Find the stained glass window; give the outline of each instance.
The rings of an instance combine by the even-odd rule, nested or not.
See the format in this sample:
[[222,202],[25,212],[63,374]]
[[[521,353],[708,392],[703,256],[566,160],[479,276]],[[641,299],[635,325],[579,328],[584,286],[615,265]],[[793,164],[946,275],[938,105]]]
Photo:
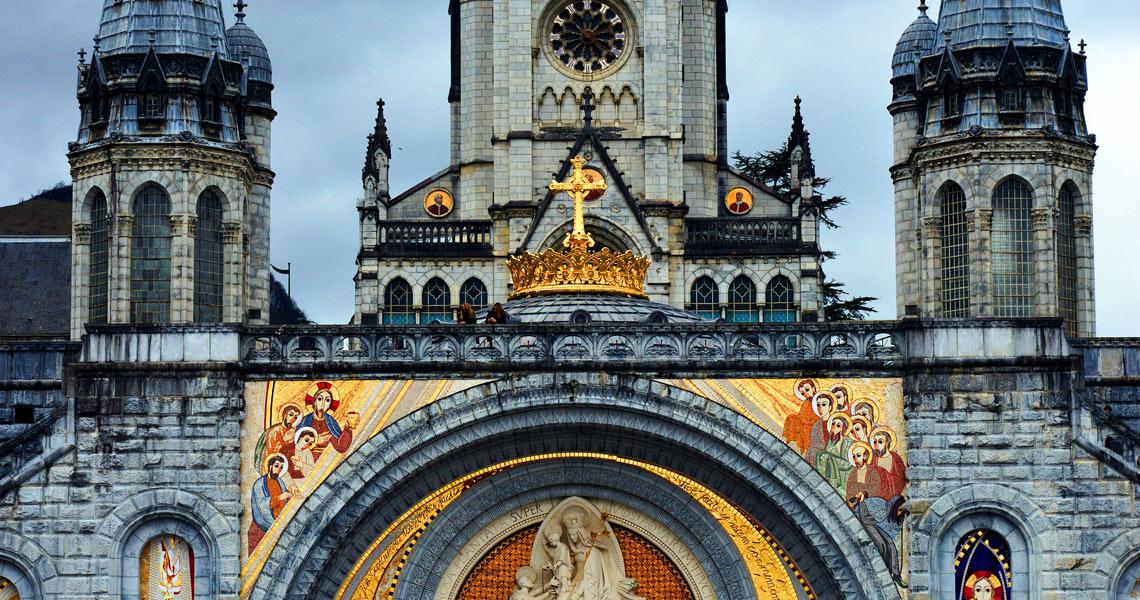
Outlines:
[[20,600],[20,596],[19,591],[13,582],[3,577],[0,577],[0,600]]
[[690,303],[689,310],[698,314],[704,319],[715,320],[721,317],[719,292],[716,282],[708,276],[701,276],[692,285],[690,293]]
[[170,198],[162,188],[154,184],[148,184],[136,197],[133,204],[133,218],[131,269],[131,322],[145,324],[168,323],[170,319],[171,281],[171,245]]
[[1064,320],[1070,337],[1077,337],[1079,332],[1077,285],[1077,264],[1076,241],[1074,226],[1075,214],[1075,205],[1078,193],[1073,184],[1069,182],[1062,187],[1059,197],[1056,224],[1056,253],[1058,302],[1060,315]]
[[754,323],[759,321],[758,299],[756,286],[749,277],[742,275],[733,280],[729,288],[729,300],[727,316],[727,321],[734,322]]
[[207,190],[199,197],[197,207],[197,223],[195,233],[195,270],[194,274],[195,300],[195,323],[218,323],[222,321],[224,248],[223,241],[222,206],[221,199],[215,191]]
[[1013,584],[1010,546],[1004,537],[986,528],[972,531],[961,538],[957,546],[954,562],[955,568],[955,600],[1009,600]]
[[992,242],[994,313],[996,317],[1032,317],[1033,313],[1035,275],[1034,270],[1034,237],[1032,215],[1033,193],[1027,184],[1018,179],[1010,178],[998,185],[993,198]]
[[448,285],[439,277],[430,279],[424,287],[422,293],[422,315],[421,320],[424,324],[436,321],[446,322],[453,320],[453,316],[450,305],[450,290]]
[[139,596],[141,600],[192,600],[194,596],[195,557],[192,547],[182,538],[172,535],[162,535],[152,539],[144,546],[139,558]]
[[461,285],[460,296],[460,304],[470,304],[474,310],[478,311],[487,308],[489,302],[487,289],[484,283],[480,280],[476,278],[470,278]]
[[777,275],[771,279],[766,287],[764,321],[771,323],[787,323],[796,321],[796,309],[794,301],[794,289],[789,279],[782,275]]
[[941,218],[940,240],[941,254],[942,316],[946,318],[964,318],[969,316],[970,305],[969,294],[969,234],[965,216],[966,206],[966,197],[961,187],[952,182],[946,184],[940,192]]
[[96,190],[90,204],[91,234],[90,242],[89,301],[88,322],[100,324],[108,322],[109,245],[110,241],[106,195],[100,190]]
[[403,278],[396,278],[389,282],[385,289],[384,298],[385,302],[383,320],[384,324],[415,324],[415,315],[413,309],[412,290],[409,284]]

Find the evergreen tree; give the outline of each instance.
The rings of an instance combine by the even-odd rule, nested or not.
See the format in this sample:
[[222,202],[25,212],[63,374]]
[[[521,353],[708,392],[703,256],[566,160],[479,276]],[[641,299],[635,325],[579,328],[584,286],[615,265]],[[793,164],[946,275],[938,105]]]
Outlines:
[[[787,142],[775,151],[762,151],[750,156],[737,151],[733,157],[735,168],[744,174],[767,185],[783,196],[799,195],[799,184],[791,181],[792,152]],[[870,304],[879,298],[864,296],[851,296],[846,290],[846,284],[833,280],[825,280],[822,287],[824,321],[864,320],[868,314],[876,311]],[[820,197],[815,203],[801,203],[801,216],[807,211],[816,209],[821,223],[830,229],[837,229],[841,226],[831,218],[832,211],[847,204],[846,196]],[[829,178],[814,176],[812,185],[817,192],[831,183]],[[836,258],[837,254],[832,251],[821,251],[821,262]]]

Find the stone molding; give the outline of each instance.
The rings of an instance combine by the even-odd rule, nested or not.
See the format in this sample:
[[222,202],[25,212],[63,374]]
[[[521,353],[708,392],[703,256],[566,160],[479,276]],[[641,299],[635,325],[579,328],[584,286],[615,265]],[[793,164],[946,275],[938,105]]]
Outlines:
[[[609,444],[601,451],[623,454],[612,442],[636,444],[642,454],[651,447],[636,441],[652,431],[664,436],[654,442],[674,449],[654,456],[655,465],[689,471],[711,468],[697,480],[747,482],[747,487],[714,488],[749,513],[765,515],[767,529],[790,548],[812,549],[813,557],[795,557],[821,597],[844,597],[874,600],[899,597],[890,573],[854,514],[820,475],[781,440],[731,410],[671,386],[641,378],[583,373],[558,377],[534,375],[497,381],[445,398],[391,425],[352,454],[310,498],[285,528],[252,589],[252,600],[325,596],[336,592],[335,578],[345,576],[355,559],[347,534],[373,538],[396,516],[460,469],[464,474],[507,458],[561,451],[594,451],[595,444]],[[582,436],[583,426],[622,431],[624,435]],[[544,426],[549,434],[542,441],[529,433]],[[312,567],[301,572],[293,568],[300,562]],[[436,464],[429,477],[421,465]],[[320,532],[312,530],[313,523],[328,524]],[[320,572],[333,575],[325,581],[318,581]],[[575,433],[553,434],[569,426]]]
[[1100,584],[1098,588],[1108,589],[1109,593],[1108,598],[1114,600],[1122,596],[1122,592],[1129,591],[1119,589],[1123,576],[1135,565],[1140,561],[1140,529],[1127,529],[1108,542],[1103,550],[1096,559],[1093,572]]
[[0,576],[4,577],[15,584],[21,598],[63,599],[69,596],[64,591],[55,589],[58,582],[56,568],[50,555],[40,546],[16,531],[0,526]]
[[[463,577],[485,553],[501,540],[519,530],[542,521],[546,514],[540,506],[551,509],[561,497],[578,496],[591,498],[624,525],[650,540],[680,568],[700,599],[734,600],[751,584],[740,556],[734,552],[721,556],[732,544],[720,525],[690,497],[656,476],[626,465],[589,460],[531,464],[492,477],[480,487],[467,493],[436,519],[414,550],[404,571],[409,580],[425,581],[424,594],[408,596],[405,600],[441,600],[454,598]],[[517,512],[528,508],[526,519],[518,520]]]
[[[953,490],[936,499],[914,527],[911,560],[913,564],[927,564],[927,572],[931,574],[931,598],[939,598],[946,592],[936,574],[941,574],[946,566],[939,563],[940,553],[946,543],[957,544],[957,539],[949,540],[948,535],[953,537],[956,526],[960,528],[964,520],[976,516],[995,515],[1012,523],[1026,545],[1027,571],[1030,588],[1026,596],[1014,596],[1010,600],[1036,599],[1040,597],[1042,585],[1041,579],[1045,566],[1043,551],[1061,549],[1063,545],[1048,515],[1017,489],[1009,486],[988,483],[968,485]],[[1011,545],[1016,541],[1007,539]]]
[[236,578],[228,577],[221,579],[219,565],[240,560],[240,545],[236,520],[226,516],[208,500],[195,493],[173,489],[153,489],[138,493],[123,501],[102,520],[92,539],[98,550],[92,553],[107,556],[111,566],[107,573],[109,597],[118,598],[130,584],[121,574],[124,569],[134,568],[137,573],[137,559],[133,565],[124,564],[137,541],[138,533],[161,533],[160,529],[172,526],[181,526],[184,539],[193,542],[200,541],[203,545],[201,568],[207,576],[212,594],[236,594],[238,586]]

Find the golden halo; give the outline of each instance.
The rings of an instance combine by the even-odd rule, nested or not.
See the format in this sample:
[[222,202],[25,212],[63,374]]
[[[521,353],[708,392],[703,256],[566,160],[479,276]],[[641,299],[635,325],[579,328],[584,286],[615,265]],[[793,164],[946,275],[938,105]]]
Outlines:
[[728,191],[724,199],[724,204],[729,213],[735,215],[743,215],[747,214],[752,210],[754,203],[754,197],[751,191],[743,187],[735,187]]
[[855,448],[863,448],[866,452],[868,459],[868,463],[873,455],[873,449],[868,443],[861,441],[856,441],[849,449],[847,458],[852,465],[855,465],[854,452]]
[[817,416],[821,418],[825,417],[819,411],[818,401],[821,397],[825,397],[829,399],[831,403],[831,410],[829,415],[835,412],[836,401],[833,395],[828,392],[818,392],[812,399],[812,412]]
[[869,438],[874,441],[875,436],[882,433],[888,437],[889,442],[887,447],[889,451],[894,451],[897,443],[897,436],[893,429],[885,425],[881,425],[873,429]]
[[852,401],[849,400],[849,407],[852,415],[857,415],[856,408],[861,404],[867,403],[872,409],[872,413],[871,417],[872,422],[876,422],[880,414],[880,407],[876,401],[868,397],[862,397]]

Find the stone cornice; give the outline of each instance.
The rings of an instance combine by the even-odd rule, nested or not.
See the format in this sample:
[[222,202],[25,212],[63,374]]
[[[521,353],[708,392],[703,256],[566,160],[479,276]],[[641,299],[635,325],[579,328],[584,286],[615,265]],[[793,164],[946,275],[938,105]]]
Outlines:
[[1037,135],[997,133],[986,133],[977,136],[956,135],[930,140],[915,150],[910,163],[914,168],[926,171],[969,164],[1014,162],[1018,161],[1059,165],[1084,170],[1091,170],[1094,164],[1097,147],[1091,144],[1081,143],[1042,134]]

